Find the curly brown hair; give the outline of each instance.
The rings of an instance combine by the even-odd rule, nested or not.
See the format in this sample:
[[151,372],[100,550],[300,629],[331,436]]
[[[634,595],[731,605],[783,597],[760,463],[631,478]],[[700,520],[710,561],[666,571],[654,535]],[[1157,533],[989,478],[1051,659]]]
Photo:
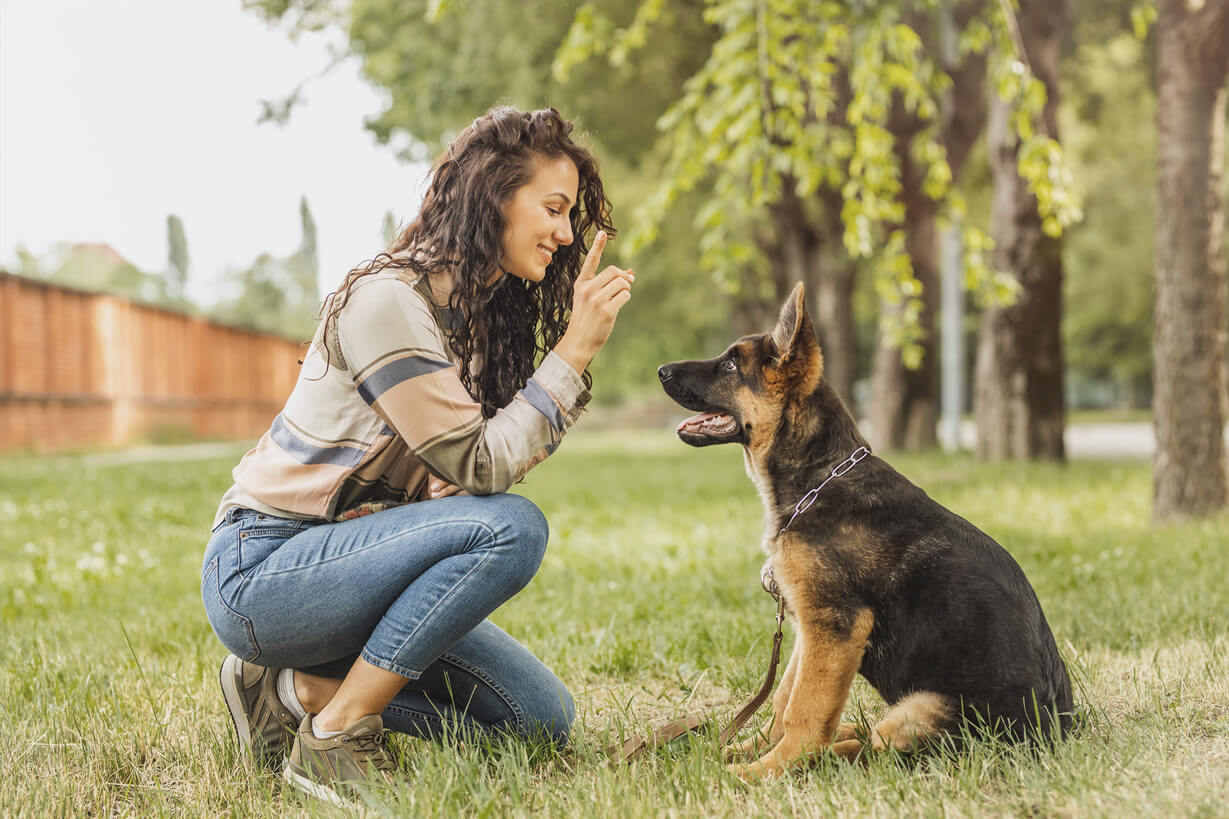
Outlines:
[[[419,214],[387,251],[349,272],[339,288],[325,301],[325,338],[346,303],[356,279],[392,267],[431,277],[452,271],[453,286],[448,307],[462,320],[453,326],[448,345],[458,360],[462,382],[488,418],[508,404],[529,379],[541,358],[559,342],[566,328],[572,302],[573,286],[588,250],[587,237],[597,229],[615,235],[596,157],[569,137],[574,126],[552,107],[527,113],[508,106],[496,106],[464,129],[435,161]],[[532,282],[499,272],[505,221],[502,208],[532,176],[535,159],[569,157],[578,170],[579,194],[569,214],[574,238],[571,245],[559,245],[542,281]],[[482,365],[476,379],[469,370],[474,354],[480,353]],[[592,385],[588,369],[582,375],[586,389]]]

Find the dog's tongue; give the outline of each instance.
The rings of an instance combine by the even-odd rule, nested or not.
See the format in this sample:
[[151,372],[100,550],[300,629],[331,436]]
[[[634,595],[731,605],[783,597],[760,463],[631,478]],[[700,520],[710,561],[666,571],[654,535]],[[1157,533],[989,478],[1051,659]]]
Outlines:
[[734,431],[735,421],[731,415],[722,413],[709,412],[699,414],[685,420],[679,424],[677,431],[680,433],[684,432],[708,434],[728,434]]

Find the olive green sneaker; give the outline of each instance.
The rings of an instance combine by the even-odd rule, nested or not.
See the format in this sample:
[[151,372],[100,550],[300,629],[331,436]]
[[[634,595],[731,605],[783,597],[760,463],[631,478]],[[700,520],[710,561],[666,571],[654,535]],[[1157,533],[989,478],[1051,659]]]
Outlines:
[[220,671],[220,685],[240,743],[264,765],[273,765],[287,749],[298,722],[277,695],[277,679],[280,669],[268,668],[245,662],[233,655],[228,655],[222,663]]
[[283,773],[284,779],[299,790],[337,805],[347,804],[343,797],[360,793],[364,785],[371,783],[391,784],[395,763],[388,749],[380,715],[368,715],[356,721],[340,733],[326,739],[317,739],[312,728],[313,715],[308,714],[300,725]]

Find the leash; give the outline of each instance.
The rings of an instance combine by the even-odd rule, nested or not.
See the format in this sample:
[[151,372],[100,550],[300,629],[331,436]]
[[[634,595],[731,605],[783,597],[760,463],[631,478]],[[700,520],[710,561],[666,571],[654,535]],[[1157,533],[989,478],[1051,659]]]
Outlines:
[[[730,741],[762,705],[772,691],[779,662],[783,631],[785,601],[775,580],[770,563],[761,570],[761,586],[777,601],[776,624],[768,670],[761,687],[718,736],[718,746],[723,747]],[[612,764],[627,763],[650,751],[668,744],[688,733],[697,732],[706,721],[700,715],[689,715],[670,722],[656,729],[648,736],[635,736],[627,738],[624,742],[607,747],[604,752]],[[806,493],[796,506],[793,515],[778,534],[784,533],[798,516],[810,508],[819,492],[833,479],[846,473],[869,455],[869,449],[863,446],[858,448],[844,461],[836,466],[823,482]]]
[[[649,736],[632,736],[620,744],[611,745],[604,750],[611,764],[620,764],[632,761],[647,752],[664,746],[688,733],[698,732],[707,720],[699,715],[690,715],[670,722],[654,730]],[[775,581],[771,581],[771,568],[767,575],[772,584],[771,592],[777,601],[776,624],[769,666],[766,676],[759,690],[736,715],[718,737],[719,748],[725,746],[760,707],[772,691],[780,656],[780,649],[783,638],[783,630],[785,603],[783,598],[776,589]]]
[[[723,732],[718,736],[718,746],[723,747],[734,737],[747,721],[760,707],[772,691],[780,656],[780,647],[782,642],[785,605],[784,598],[778,593],[773,593],[778,603],[776,614],[776,624],[769,666],[766,676],[759,690],[746,705],[742,708]],[[768,576],[771,578],[771,569]],[[772,585],[775,589],[775,580]]]

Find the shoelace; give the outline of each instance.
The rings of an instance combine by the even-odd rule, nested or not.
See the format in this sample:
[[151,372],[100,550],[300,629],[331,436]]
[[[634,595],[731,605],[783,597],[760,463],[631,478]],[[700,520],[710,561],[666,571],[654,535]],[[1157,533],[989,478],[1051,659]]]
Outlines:
[[364,761],[370,762],[379,771],[391,771],[395,766],[386,746],[386,737],[383,731],[372,734],[368,734],[349,738],[352,750],[355,755],[364,757]]

